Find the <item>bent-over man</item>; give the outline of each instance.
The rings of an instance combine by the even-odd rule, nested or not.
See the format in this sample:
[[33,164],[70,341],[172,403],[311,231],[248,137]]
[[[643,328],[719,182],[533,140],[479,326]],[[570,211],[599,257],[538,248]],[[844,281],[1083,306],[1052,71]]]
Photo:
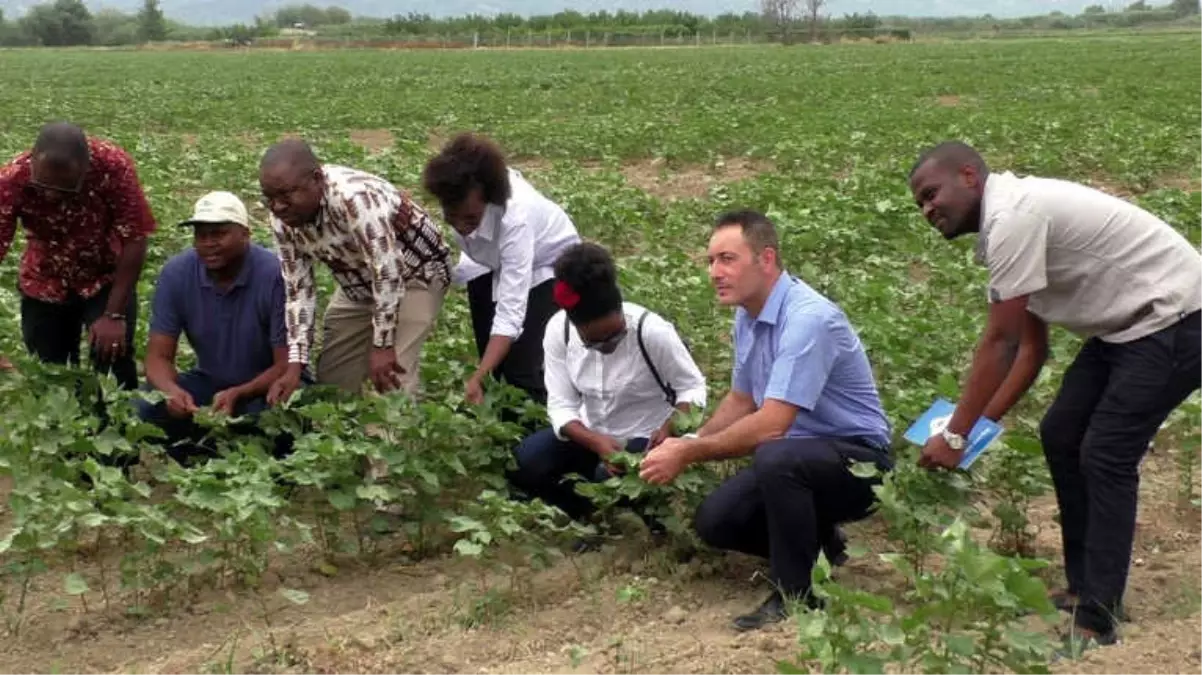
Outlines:
[[977,232],[977,260],[989,269],[988,318],[956,409],[943,434],[930,438],[920,460],[924,466],[954,468],[961,459],[966,436],[980,417],[999,421],[1023,396],[1039,374],[1048,354],[1048,324],[1058,324],[1086,339],[1041,424],[1041,439],[1058,500],[1068,588],[1051,596],[1057,607],[1075,613],[1075,642],[1081,645],[1114,643],[1131,558],[1138,497],[1139,464],[1157,430],[1173,409],[1201,386],[1202,254],[1183,236],[1158,217],[1126,201],[1069,181],[991,172],[975,148],[952,140],[928,150],[916,161],[908,181],[924,217],[947,239]]
[[436,226],[418,205],[386,180],[363,171],[320,162],[306,142],[290,138],[269,148],[261,160],[260,181],[264,202],[272,214],[271,226],[281,259],[285,284],[289,366],[269,392],[269,403],[287,399],[298,386],[312,346],[317,300],[315,261],[328,265],[338,286],[325,311],[323,344],[317,365],[317,381],[357,393],[368,378],[380,393],[398,389],[416,395],[419,385],[419,363],[422,347],[433,328],[450,281],[450,250]]
[[148,237],[157,226],[138,179],[134,162],[127,152],[111,142],[86,135],[77,125],[58,122],[42,126],[31,150],[22,153],[0,169],[0,260],[13,242],[17,221],[23,225],[27,240],[19,271],[20,307],[23,339],[27,350],[43,362],[79,365],[81,332],[87,329],[92,365],[100,373],[111,373],[123,389],[135,389],[138,381],[133,344],[137,320],[136,286],[144,263]]

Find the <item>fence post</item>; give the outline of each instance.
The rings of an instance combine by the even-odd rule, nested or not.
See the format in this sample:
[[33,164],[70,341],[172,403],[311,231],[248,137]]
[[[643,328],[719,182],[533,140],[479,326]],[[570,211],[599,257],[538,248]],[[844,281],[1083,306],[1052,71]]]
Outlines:
[[475,31],[473,35],[473,49],[479,49],[479,32]]
[[507,27],[506,38],[506,48],[508,49],[510,46],[511,29]]

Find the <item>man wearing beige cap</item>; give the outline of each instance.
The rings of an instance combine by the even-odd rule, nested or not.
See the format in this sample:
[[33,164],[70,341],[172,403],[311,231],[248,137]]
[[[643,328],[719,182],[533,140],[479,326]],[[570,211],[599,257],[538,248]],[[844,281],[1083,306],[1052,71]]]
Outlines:
[[[194,248],[169,259],[160,273],[154,295],[145,368],[148,384],[166,395],[164,403],[140,402],[140,417],[163,427],[173,448],[168,451],[180,461],[204,451],[195,444],[204,433],[192,421],[192,415],[202,406],[211,406],[214,411],[237,416],[257,414],[267,408],[266,393],[287,367],[287,344],[284,320],[284,287],[279,258],[269,250],[251,242],[246,206],[236,195],[221,191],[208,193],[197,202],[192,216],[180,225],[194,228]],[[175,361],[180,335],[185,335],[196,356],[196,367],[182,374],[176,371]]]

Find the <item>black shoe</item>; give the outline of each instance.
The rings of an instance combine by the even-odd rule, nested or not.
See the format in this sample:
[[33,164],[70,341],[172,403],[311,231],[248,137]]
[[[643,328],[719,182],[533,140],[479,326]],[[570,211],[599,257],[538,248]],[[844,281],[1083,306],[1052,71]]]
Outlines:
[[831,536],[826,541],[822,543],[822,550],[830,564],[834,567],[838,567],[848,563],[849,557],[846,552],[846,536],[837,525],[832,530]]
[[573,542],[571,546],[572,553],[577,555],[600,550],[605,539],[600,535],[592,535],[590,536],[582,537]]
[[[1077,595],[1070,592],[1061,590],[1053,592],[1048,595],[1055,609],[1071,614],[1075,613],[1078,608],[1079,599]],[[1119,607],[1114,614],[1115,620],[1121,622],[1130,622],[1130,617],[1127,612],[1125,607]]]
[[774,591],[754,612],[736,617],[733,621],[734,629],[740,632],[759,629],[769,624],[777,623],[786,619],[788,615],[783,597],[779,592]]

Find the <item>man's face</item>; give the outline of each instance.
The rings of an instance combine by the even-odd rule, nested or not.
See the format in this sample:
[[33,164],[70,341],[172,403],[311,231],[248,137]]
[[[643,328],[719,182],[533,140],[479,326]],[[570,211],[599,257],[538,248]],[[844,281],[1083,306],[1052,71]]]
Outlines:
[[978,229],[979,210],[981,199],[981,177],[972,166],[964,166],[957,170],[946,166],[934,160],[928,160],[915,171],[910,180],[910,187],[917,204],[927,221],[949,240]]
[[739,225],[730,225],[717,228],[712,235],[708,248],[709,274],[716,291],[719,304],[727,306],[735,306],[745,304],[747,300],[761,293],[771,277],[775,264],[775,251],[767,248],[759,254],[755,253],[747,242]]
[[79,194],[87,167],[87,162],[48,157],[40,153],[31,160],[31,176],[30,185],[44,197],[52,201],[64,201]]
[[194,247],[206,268],[211,271],[220,271],[226,269],[244,256],[249,245],[249,231],[237,223],[201,223],[194,225]]
[[264,206],[283,223],[291,227],[301,226],[315,221],[321,205],[323,186],[323,178],[319,168],[310,172],[300,170],[286,162],[282,162],[263,168],[260,173],[260,183]]
[[477,187],[470,190],[465,198],[460,204],[452,206],[443,205],[444,218],[460,236],[467,237],[478,229],[482,221],[487,205],[483,197],[483,191]]

